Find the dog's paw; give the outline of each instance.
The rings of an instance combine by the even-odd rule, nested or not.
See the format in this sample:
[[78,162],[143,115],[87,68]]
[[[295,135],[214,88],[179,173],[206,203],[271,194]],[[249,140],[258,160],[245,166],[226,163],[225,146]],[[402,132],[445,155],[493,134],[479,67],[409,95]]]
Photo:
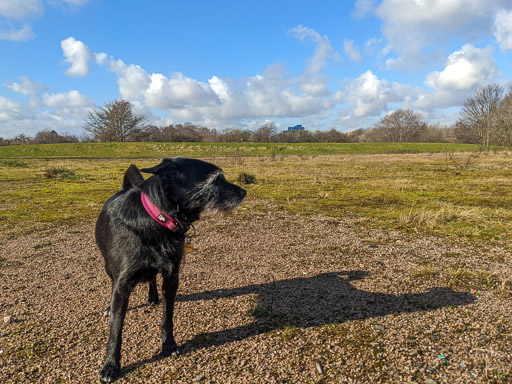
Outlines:
[[100,382],[105,383],[111,383],[115,381],[120,376],[121,372],[120,366],[112,365],[105,365],[100,373]]
[[181,354],[180,348],[178,347],[176,343],[171,343],[173,344],[163,344],[162,346],[161,355],[164,356],[177,356]]

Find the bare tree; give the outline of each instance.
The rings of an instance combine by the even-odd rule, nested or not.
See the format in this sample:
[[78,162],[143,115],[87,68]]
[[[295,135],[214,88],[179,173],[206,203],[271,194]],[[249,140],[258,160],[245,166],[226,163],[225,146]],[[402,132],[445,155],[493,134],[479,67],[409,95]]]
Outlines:
[[496,125],[497,111],[501,103],[504,90],[499,84],[490,84],[485,86],[478,88],[473,96],[469,97],[464,103],[460,113],[460,118],[457,122],[456,127],[456,133],[457,137],[460,141],[488,146],[494,143],[496,139]]
[[226,128],[219,136],[219,141],[224,142],[252,142],[252,133],[251,131],[238,128]]
[[22,133],[21,133],[8,140],[10,146],[11,145],[21,145],[30,144],[31,142],[31,138],[26,135]]
[[255,142],[271,142],[276,134],[277,134],[277,129],[274,122],[266,122],[254,132],[253,138]]
[[511,83],[507,94],[501,101],[497,111],[495,120],[496,134],[496,145],[512,146],[512,85]]
[[105,142],[116,142],[135,141],[141,139],[145,131],[148,127],[146,115],[140,114],[133,113],[133,106],[130,102],[121,99],[106,103],[105,105],[98,110],[89,113],[85,121],[84,129],[93,135],[95,140]]
[[307,130],[298,130],[294,131],[284,131],[280,133],[275,136],[275,141],[282,143],[302,143],[313,142],[314,140],[313,136],[311,132]]
[[43,144],[66,143],[78,143],[78,138],[74,136],[70,135],[61,135],[54,130],[43,130],[38,132],[32,141],[35,144]]
[[349,141],[349,136],[345,133],[339,132],[333,128],[327,131],[317,131],[313,133],[313,142],[334,143],[343,143]]
[[368,141],[393,142],[408,142],[419,141],[421,132],[426,128],[426,126],[420,113],[416,113],[409,109],[398,109],[388,114],[378,122],[368,135]]

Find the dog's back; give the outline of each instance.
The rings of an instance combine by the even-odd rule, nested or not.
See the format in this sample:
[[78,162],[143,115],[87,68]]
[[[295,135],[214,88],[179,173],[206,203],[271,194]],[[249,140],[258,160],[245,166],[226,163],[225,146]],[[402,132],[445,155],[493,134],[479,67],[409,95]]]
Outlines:
[[[109,254],[108,249],[110,245],[112,233],[111,220],[113,215],[118,219],[126,219],[124,209],[119,206],[127,204],[124,197],[133,189],[137,188],[144,182],[144,178],[138,168],[132,164],[126,171],[124,176],[121,190],[107,200],[104,205],[96,222],[95,235],[96,242],[101,252],[107,263]],[[107,267],[107,273],[111,274]]]

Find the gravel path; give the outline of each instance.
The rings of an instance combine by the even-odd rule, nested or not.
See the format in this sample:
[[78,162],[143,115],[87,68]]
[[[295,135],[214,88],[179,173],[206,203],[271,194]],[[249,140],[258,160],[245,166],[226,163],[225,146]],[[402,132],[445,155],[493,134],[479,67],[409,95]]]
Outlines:
[[[244,210],[230,217],[204,220],[197,227],[196,251],[188,255],[183,268],[175,317],[176,341],[184,348],[182,357],[158,358],[161,306],[145,307],[147,285],[138,286],[132,295],[124,329],[122,356],[123,376],[118,383],[377,383],[381,382],[458,383],[512,383],[512,298],[510,294],[512,262],[508,246],[480,246],[397,232],[369,229],[353,219],[337,219],[318,216],[251,216]],[[9,239],[4,234],[0,254],[0,383],[96,383],[105,353],[108,321],[102,314],[109,300],[110,284],[93,239],[93,222],[79,226]]]

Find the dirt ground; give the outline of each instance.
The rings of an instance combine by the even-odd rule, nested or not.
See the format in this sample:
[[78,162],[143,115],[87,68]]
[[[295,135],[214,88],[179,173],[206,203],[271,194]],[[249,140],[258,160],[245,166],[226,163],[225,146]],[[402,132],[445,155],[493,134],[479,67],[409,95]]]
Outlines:
[[[122,352],[123,377],[117,383],[376,383],[384,382],[453,383],[512,383],[512,300],[510,289],[512,262],[510,249],[505,245],[483,246],[362,226],[357,220],[275,214],[252,216],[243,211],[230,217],[204,220],[197,227],[196,252],[188,254],[182,271],[175,318],[175,337],[183,352],[179,357],[159,358],[159,329],[162,307],[146,307],[147,285],[138,286],[132,295],[124,329]],[[88,222],[78,227],[62,228],[12,239],[0,234],[0,268],[0,383],[97,383],[105,352],[108,322],[103,312],[109,300],[110,284],[93,238],[93,222]]]

